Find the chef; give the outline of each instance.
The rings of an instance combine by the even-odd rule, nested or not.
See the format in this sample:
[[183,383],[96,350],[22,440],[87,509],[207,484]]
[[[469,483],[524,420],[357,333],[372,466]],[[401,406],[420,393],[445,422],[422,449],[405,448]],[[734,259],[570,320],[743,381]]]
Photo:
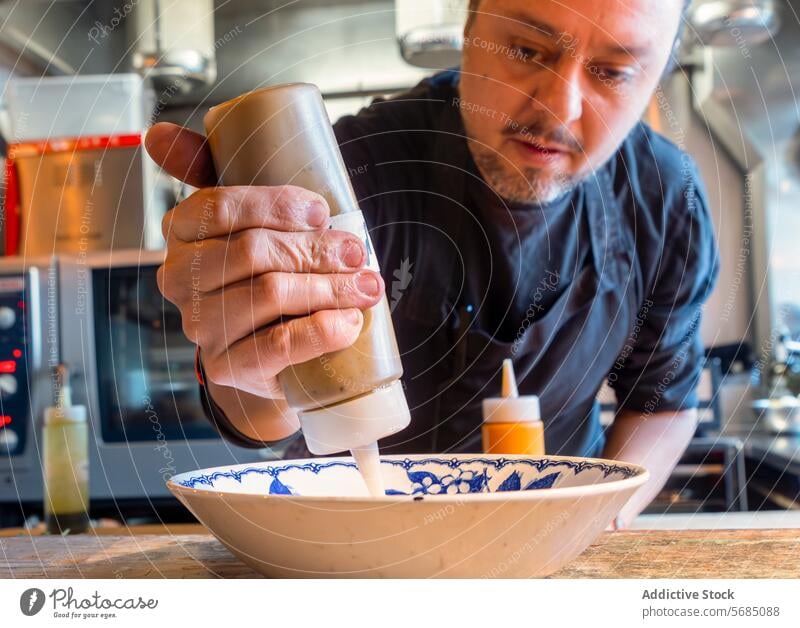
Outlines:
[[[381,443],[382,453],[480,452],[481,399],[498,394],[502,360],[512,358],[522,394],[540,395],[548,454],[607,457],[645,465],[653,477],[626,505],[621,521],[630,521],[659,491],[694,433],[697,422],[696,385],[704,357],[699,331],[702,307],[717,278],[717,250],[702,183],[692,159],[642,122],[642,115],[673,55],[686,0],[471,0],[461,67],[431,76],[406,93],[382,100],[335,123],[335,132],[368,224],[384,277],[365,268],[365,245],[350,234],[327,229],[328,209],[321,196],[295,187],[219,187],[205,138],[177,125],[156,124],[146,136],[147,151],[167,172],[201,189],[167,214],[163,226],[169,252],[157,278],[164,296],[180,307],[185,333],[197,346],[204,401],[211,422],[233,444],[256,447],[291,438],[288,456],[303,454],[297,418],[284,401],[275,377],[283,368],[352,345],[363,324],[362,311],[388,295],[404,366],[404,383],[412,414],[411,427]],[[611,428],[601,428],[596,394],[606,380],[616,393],[618,412]]]

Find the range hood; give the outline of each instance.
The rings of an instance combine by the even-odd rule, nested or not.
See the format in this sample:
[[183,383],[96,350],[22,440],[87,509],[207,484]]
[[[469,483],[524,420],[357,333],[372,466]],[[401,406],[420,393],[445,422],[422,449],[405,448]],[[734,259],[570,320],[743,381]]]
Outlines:
[[150,80],[154,88],[159,91],[173,91],[185,94],[214,83],[217,75],[216,70],[214,30],[214,9],[213,0],[140,0],[133,10],[131,34],[132,64],[135,70]]
[[449,68],[459,64],[463,42],[463,32],[467,14],[467,0],[427,0],[423,2],[416,0],[396,0],[396,24],[397,38],[403,58],[412,65],[428,68]]

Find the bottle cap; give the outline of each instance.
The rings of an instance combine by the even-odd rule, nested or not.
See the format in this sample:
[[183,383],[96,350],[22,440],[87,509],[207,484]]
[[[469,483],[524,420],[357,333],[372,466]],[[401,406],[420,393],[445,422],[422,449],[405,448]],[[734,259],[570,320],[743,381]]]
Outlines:
[[503,361],[503,370],[501,393],[502,397],[483,399],[483,417],[485,423],[506,423],[537,422],[541,420],[539,396],[531,395],[519,396],[512,362],[509,358]]
[[85,423],[87,420],[87,411],[85,406],[81,405],[75,405],[64,407],[49,407],[45,409],[44,419],[46,425],[51,425],[57,423]]
[[401,382],[398,380],[387,386],[350,400],[327,407],[299,412],[300,423],[309,451],[316,455],[326,455],[353,449],[368,447],[378,440],[402,430],[410,424],[410,412]]

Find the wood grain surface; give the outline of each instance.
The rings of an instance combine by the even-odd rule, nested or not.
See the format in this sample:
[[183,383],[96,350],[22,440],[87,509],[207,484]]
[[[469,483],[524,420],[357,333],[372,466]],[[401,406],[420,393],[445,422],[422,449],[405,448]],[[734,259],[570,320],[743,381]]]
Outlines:
[[[233,557],[218,541],[198,527],[172,527],[165,533],[153,535],[151,527],[143,535],[135,528],[73,536],[38,536],[27,534],[0,538],[0,578],[254,578],[260,576]],[[604,534],[576,560],[553,577],[562,578],[800,578],[800,530],[693,530],[689,531],[628,531]]]

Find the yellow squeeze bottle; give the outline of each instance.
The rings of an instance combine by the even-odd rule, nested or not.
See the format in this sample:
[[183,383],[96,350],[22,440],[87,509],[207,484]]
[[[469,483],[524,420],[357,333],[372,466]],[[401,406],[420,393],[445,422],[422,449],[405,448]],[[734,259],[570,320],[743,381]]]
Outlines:
[[501,397],[483,399],[483,416],[482,435],[484,452],[494,454],[518,454],[540,456],[544,455],[544,428],[541,420],[539,398],[533,395],[519,396],[512,361],[508,359],[503,361]]
[[55,369],[59,387],[57,405],[46,408],[44,417],[43,444],[44,507],[46,529],[50,534],[80,533],[90,529],[89,508],[89,437],[86,406],[72,405],[68,372],[62,364]]

